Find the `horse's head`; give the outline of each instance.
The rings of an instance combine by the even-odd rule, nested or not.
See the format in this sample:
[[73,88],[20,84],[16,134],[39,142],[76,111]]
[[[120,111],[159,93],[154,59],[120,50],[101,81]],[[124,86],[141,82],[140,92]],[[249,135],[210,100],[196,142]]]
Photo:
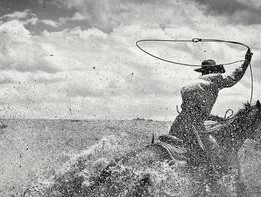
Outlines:
[[261,122],[261,104],[259,100],[255,103],[257,104],[251,106],[249,103],[245,105],[245,109],[242,110],[240,116],[239,114],[238,118],[241,123],[240,125],[244,136],[247,138],[252,139],[254,138],[257,132],[257,128],[260,126]]

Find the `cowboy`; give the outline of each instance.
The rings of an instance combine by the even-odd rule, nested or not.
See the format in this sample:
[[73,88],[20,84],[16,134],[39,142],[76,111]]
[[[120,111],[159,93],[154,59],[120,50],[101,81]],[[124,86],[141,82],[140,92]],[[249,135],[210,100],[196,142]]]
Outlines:
[[[252,54],[250,50],[248,50],[245,55],[245,60],[243,64],[238,68],[230,75],[224,77],[225,70],[223,65],[217,65],[214,60],[206,60],[202,62],[202,67],[194,71],[199,72],[203,75],[199,77],[197,82],[191,85],[186,86],[181,89],[182,100],[182,104],[181,106],[182,110],[176,118],[171,127],[169,134],[183,140],[185,146],[189,151],[188,161],[190,166],[198,167],[202,163],[208,165],[206,166],[211,166],[211,164],[208,152],[209,146],[206,139],[204,139],[198,135],[198,131],[204,131],[205,129],[204,123],[208,118],[215,103],[218,96],[218,94],[221,89],[230,87],[234,86],[237,82],[241,80],[252,58]],[[209,177],[214,176],[210,168],[209,173]]]

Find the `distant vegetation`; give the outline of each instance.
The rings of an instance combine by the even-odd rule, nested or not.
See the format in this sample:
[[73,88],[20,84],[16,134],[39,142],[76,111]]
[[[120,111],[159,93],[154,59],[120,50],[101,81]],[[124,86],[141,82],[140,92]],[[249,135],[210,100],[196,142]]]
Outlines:
[[141,118],[138,117],[131,120],[136,121],[153,121],[153,119],[149,119]]

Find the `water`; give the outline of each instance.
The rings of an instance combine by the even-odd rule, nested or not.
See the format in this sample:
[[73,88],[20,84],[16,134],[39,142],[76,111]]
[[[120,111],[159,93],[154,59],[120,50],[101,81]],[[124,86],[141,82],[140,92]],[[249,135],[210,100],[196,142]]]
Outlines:
[[185,171],[174,165],[171,166],[163,162],[158,162],[148,168],[148,167],[127,166],[119,164],[112,169],[112,175],[108,181],[100,186],[97,187],[96,191],[88,192],[88,187],[93,184],[93,182],[101,173],[104,168],[109,164],[112,159],[129,151],[129,147],[120,144],[126,139],[124,135],[119,137],[112,135],[103,138],[94,145],[78,154],[72,155],[70,160],[64,164],[62,168],[57,171],[54,176],[50,177],[48,180],[44,179],[38,182],[38,186],[36,186],[32,189],[27,191],[29,196],[48,196],[57,197],[62,196],[66,197],[73,196],[124,196],[139,183],[140,180],[147,176],[150,176],[151,187],[148,188],[148,193],[152,196],[164,196],[168,197],[175,196],[184,196],[182,197],[190,196],[192,190],[195,190],[195,185],[191,182],[189,173],[185,175]]
[[[84,194],[85,190],[108,164],[113,158],[118,157],[136,148],[143,147],[151,141],[152,132],[156,137],[167,132],[171,124],[170,122],[147,121],[145,120],[133,121],[81,121],[59,120],[5,120],[4,122],[8,127],[0,131],[0,152],[2,156],[0,163],[1,180],[0,181],[0,196],[51,196],[55,197],[60,196],[80,196]],[[134,187],[140,180],[149,175],[153,187],[149,187],[149,192],[156,196],[188,196],[196,187],[190,175],[186,174],[177,166],[170,166],[165,163],[158,162],[149,168],[133,168],[120,165],[114,169],[115,174],[120,175],[114,177],[119,191],[118,196],[124,196],[127,191],[121,191],[121,188],[129,188]],[[242,171],[242,178],[246,185],[247,192],[246,196],[256,197],[261,196],[260,172],[261,154],[260,147],[252,142],[246,142],[246,146],[242,149],[240,154]],[[229,186],[233,187],[232,175],[228,175],[224,177],[223,184]],[[104,192],[104,196],[108,195]]]

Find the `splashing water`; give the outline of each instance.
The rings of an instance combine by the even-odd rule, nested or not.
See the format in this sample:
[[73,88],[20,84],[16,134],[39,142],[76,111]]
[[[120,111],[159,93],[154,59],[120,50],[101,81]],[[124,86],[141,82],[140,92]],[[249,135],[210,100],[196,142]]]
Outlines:
[[57,170],[54,175],[47,180],[42,180],[27,191],[24,196],[43,197],[58,197],[95,196],[133,196],[130,191],[136,189],[141,180],[149,177],[149,185],[146,192],[151,196],[155,197],[160,196],[171,197],[184,196],[182,197],[190,196],[193,190],[197,189],[195,186],[195,182],[191,181],[191,175],[183,170],[180,166],[172,165],[162,162],[157,162],[149,167],[125,166],[120,163],[112,168],[112,174],[109,179],[106,180],[106,183],[99,185],[95,190],[90,192],[88,189],[100,175],[101,173],[109,164],[115,158],[121,156],[130,151],[130,147],[126,146],[128,139],[124,136],[116,138],[114,135],[103,138],[96,144],[76,155],[71,155],[71,159],[63,165],[61,169]]

